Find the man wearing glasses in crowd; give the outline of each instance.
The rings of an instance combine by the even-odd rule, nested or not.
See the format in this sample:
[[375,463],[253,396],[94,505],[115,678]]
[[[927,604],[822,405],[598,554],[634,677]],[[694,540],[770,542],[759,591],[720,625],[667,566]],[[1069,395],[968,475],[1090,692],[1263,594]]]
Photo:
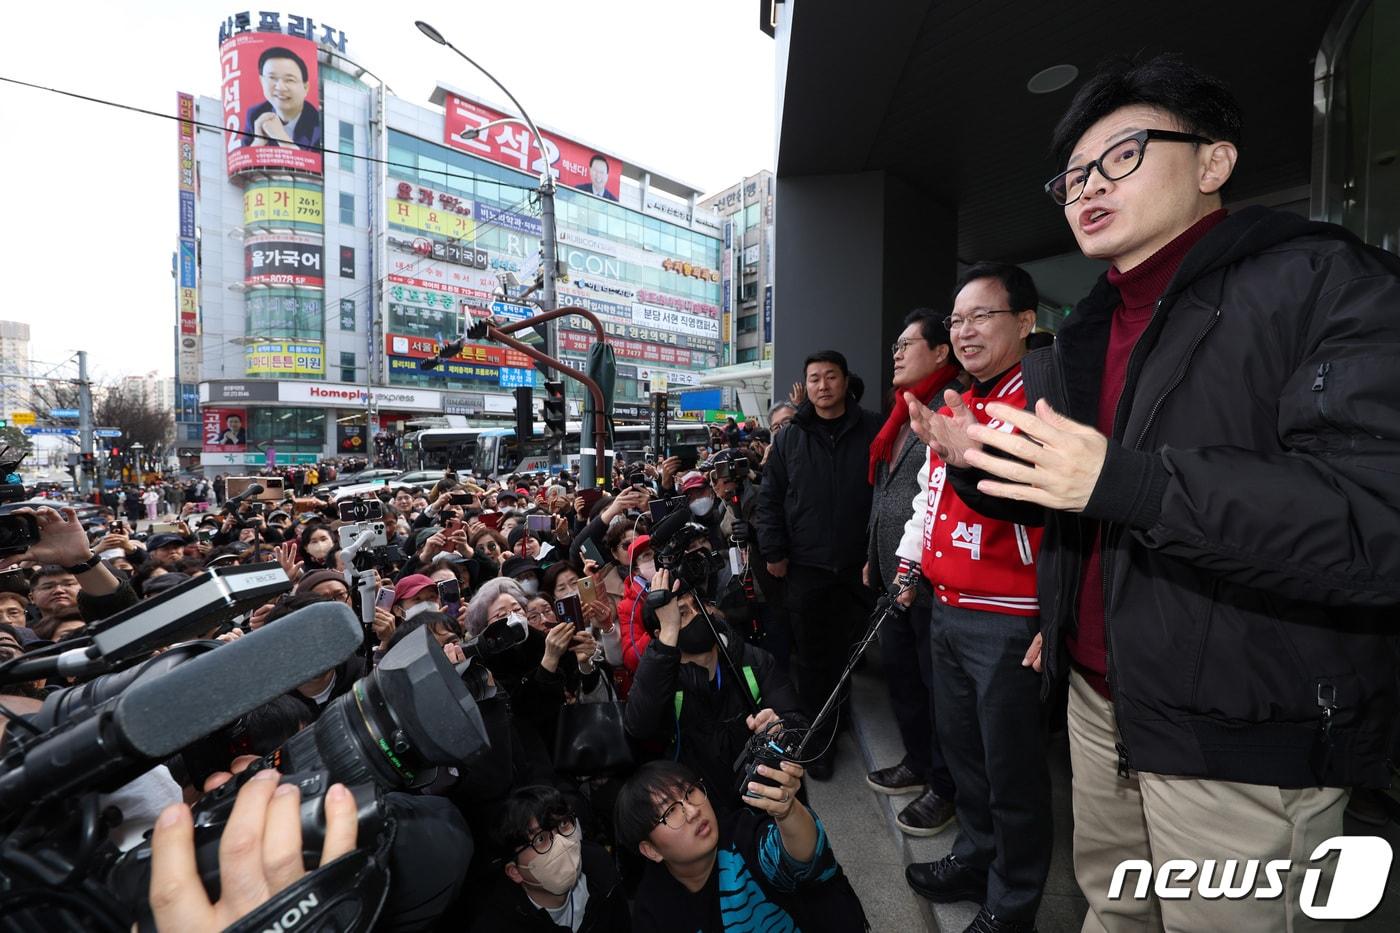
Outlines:
[[761,782],[750,782],[742,799],[750,806],[718,818],[708,796],[713,793],[734,793],[733,786],[709,789],[694,771],[679,762],[660,760],[644,764],[625,782],[616,801],[614,823],[618,844],[649,860],[635,899],[634,928],[640,932],[671,931],[678,933],[710,933],[801,929],[805,933],[861,931],[867,927],[860,902],[837,862],[820,821],[797,797],[804,768],[789,760],[779,767],[760,766]]
[[1090,906],[1083,929],[1298,930],[1313,924],[1298,908],[1305,872],[1290,871],[1282,898],[1107,898],[1114,870],[1125,858],[1221,865],[1226,858],[1308,862],[1318,844],[1340,834],[1350,789],[1387,786],[1397,707],[1394,606],[1400,599],[1400,503],[1395,494],[1400,456],[1400,261],[1337,227],[1256,206],[1225,213],[1221,193],[1241,156],[1242,112],[1224,84],[1172,58],[1112,64],[1084,83],[1055,131],[1053,148],[1065,169],[1045,185],[1087,257],[1109,261],[1111,267],[1070,315],[1054,346],[1025,358],[1027,408],[989,405],[988,412],[1018,429],[1017,435],[923,411],[915,419],[948,463],[950,483],[978,512],[1045,526],[1038,576],[1042,628],[1029,658],[1053,683],[1068,678],[1076,876]]
[[556,788],[541,785],[518,788],[503,802],[492,837],[501,860],[503,875],[470,931],[476,933],[557,933],[562,928],[578,933],[627,933],[632,929],[625,896],[610,854],[599,844],[585,840],[573,808]]

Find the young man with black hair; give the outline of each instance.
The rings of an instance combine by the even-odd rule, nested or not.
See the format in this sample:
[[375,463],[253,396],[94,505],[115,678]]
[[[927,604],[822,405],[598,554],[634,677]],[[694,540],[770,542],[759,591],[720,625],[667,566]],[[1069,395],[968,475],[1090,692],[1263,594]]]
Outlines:
[[1054,147],[1064,170],[1045,185],[1086,255],[1112,264],[1048,347],[1024,360],[1027,407],[988,406],[1031,440],[925,412],[916,415],[949,463],[951,484],[980,512],[1046,522],[1039,580],[1043,627],[1028,661],[1045,668],[1048,684],[1068,678],[1077,879],[1090,904],[1086,931],[1142,925],[1172,929],[1297,930],[1311,923],[1299,910],[1302,870],[1287,873],[1283,898],[1107,898],[1114,870],[1124,859],[1222,864],[1226,858],[1306,862],[1320,842],[1341,833],[1349,787],[1386,787],[1397,719],[1394,607],[1400,600],[1400,509],[1394,479],[1400,472],[1400,261],[1336,227],[1257,206],[1225,213],[1220,196],[1240,157],[1241,111],[1224,84],[1175,59],[1163,57],[1140,63],[1114,62],[1085,82],[1055,131]]
[[748,807],[718,815],[710,800],[713,792],[695,771],[681,763],[663,760],[645,763],[621,788],[614,806],[614,824],[619,846],[640,853],[649,862],[635,898],[634,927],[641,933],[754,933],[800,929],[806,933],[857,933],[868,928],[860,902],[836,859],[820,820],[797,799],[803,768],[788,760],[778,767],[760,766],[758,773],[765,781],[749,783]]
[[492,838],[503,873],[471,928],[471,933],[558,933],[561,929],[575,933],[628,933],[632,927],[627,900],[611,857],[600,844],[584,839],[573,807],[557,789],[542,784],[515,789],[500,805]]
[[[834,349],[809,355],[804,365],[805,402],[773,443],[760,487],[754,529],[768,573],[782,580],[797,651],[797,685],[807,714],[814,717],[832,691],[874,603],[860,576],[867,554],[864,533],[871,506],[871,486],[868,476],[870,447],[881,426],[878,416],[859,407],[845,356]],[[836,722],[825,723],[818,748],[827,746],[829,751],[807,768],[814,780],[830,779],[835,754],[829,748]],[[849,703],[841,705],[844,720]]]
[[[714,803],[723,813],[740,807],[734,790],[733,766],[753,735],[781,723],[787,728],[801,728],[807,723],[792,685],[768,653],[734,636],[715,614],[713,606],[707,607],[716,629],[707,624],[694,591],[676,595],[657,610],[643,601],[641,608],[644,624],[651,636],[638,665],[629,693],[625,716],[628,733],[639,739],[663,742],[668,755],[695,768],[711,783]],[[673,579],[669,571],[661,570],[651,580],[651,592],[671,592]],[[738,671],[738,677],[721,656],[715,630],[724,639],[725,649]]]

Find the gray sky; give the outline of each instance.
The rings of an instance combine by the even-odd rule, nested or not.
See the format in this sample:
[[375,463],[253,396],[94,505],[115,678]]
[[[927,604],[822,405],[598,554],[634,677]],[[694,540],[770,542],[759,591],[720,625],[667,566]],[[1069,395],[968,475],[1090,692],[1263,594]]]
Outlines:
[[[253,4],[234,1],[80,2],[7,4],[0,42],[0,74],[173,114],[177,91],[218,96],[218,25],[228,14],[261,9],[303,14],[346,32],[346,54],[378,74],[402,97],[424,104],[437,79],[498,102],[504,96],[451,51],[428,41],[412,24],[423,18],[499,77],[537,120],[713,193],[773,163],[773,42],[758,30],[753,0],[591,0],[585,4],[548,0],[407,4],[345,0]],[[48,364],[86,348],[94,374],[108,378],[152,370],[173,374],[174,299],[169,260],[177,237],[176,123],[0,83],[0,124],[8,129],[0,154],[6,222],[0,230],[0,268],[6,284],[0,318],[31,323],[34,361]]]

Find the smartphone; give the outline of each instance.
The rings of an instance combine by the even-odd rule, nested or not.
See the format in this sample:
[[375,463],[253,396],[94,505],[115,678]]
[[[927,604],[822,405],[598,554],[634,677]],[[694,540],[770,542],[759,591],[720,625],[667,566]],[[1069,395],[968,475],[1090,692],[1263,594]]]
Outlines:
[[211,542],[214,535],[213,530],[205,528],[206,529],[200,529],[197,533],[197,540],[200,542]]
[[458,581],[454,579],[437,582],[437,589],[440,601],[443,607],[443,612],[455,620],[460,608],[460,587]]
[[574,595],[555,601],[555,614],[559,621],[569,623],[581,630],[584,626],[580,595]]
[[585,538],[580,547],[580,551],[586,559],[594,561],[600,569],[605,566],[608,562],[601,548],[593,538]]
[[699,459],[697,449],[694,447],[688,447],[678,450],[673,454],[679,462],[678,472],[694,470]]
[[679,508],[685,507],[686,499],[682,496],[654,500],[649,503],[651,518],[653,523],[658,522]]
[[598,598],[594,581],[591,577],[583,576],[578,579],[579,600],[582,608],[591,604]]
[[149,534],[159,534],[170,533],[184,536],[188,534],[188,530],[186,526],[175,523],[154,523],[149,530]]
[[503,519],[502,513],[498,512],[484,512],[478,517],[483,525],[493,530],[499,530],[501,524]]
[[344,522],[357,522],[383,519],[383,505],[378,499],[351,499],[338,502],[337,506],[339,519]]
[[475,504],[475,495],[468,492],[454,492],[449,494],[449,502],[454,505],[461,506],[467,506]]
[[18,593],[27,597],[30,589],[29,576],[29,571],[23,568],[10,568],[0,572],[0,592]]
[[551,516],[543,514],[531,514],[526,517],[526,526],[528,531],[540,533],[547,533],[551,531],[554,525],[554,520]]
[[120,520],[116,520],[111,523],[110,528],[111,533],[116,534],[127,534],[126,524]]
[[376,608],[381,608],[387,610],[391,608],[395,600],[395,591],[391,588],[383,588],[378,591],[375,601]]
[[647,478],[644,471],[637,471],[629,474],[627,478],[627,485],[635,487],[645,487],[647,482]]
[[268,476],[264,477],[256,477],[255,481],[263,486],[263,492],[258,495],[257,500],[279,502],[287,495],[290,495],[290,491],[285,489],[285,483],[283,478],[279,476]]
[[603,490],[598,488],[588,488],[579,490],[578,497],[584,502],[584,518],[588,514],[603,496]]

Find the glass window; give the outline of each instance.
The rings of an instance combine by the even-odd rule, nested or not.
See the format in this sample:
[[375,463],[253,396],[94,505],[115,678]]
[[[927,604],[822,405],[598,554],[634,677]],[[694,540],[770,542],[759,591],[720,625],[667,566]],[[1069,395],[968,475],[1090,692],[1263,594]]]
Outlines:
[[749,348],[739,349],[737,353],[737,357],[736,361],[740,363],[757,361],[759,358],[759,348]]
[[292,288],[252,289],[245,295],[245,335],[265,339],[322,340],[323,299],[320,293],[301,293]]
[[342,382],[350,383],[357,382],[356,371],[356,357],[354,351],[341,351],[340,356],[341,378]]
[[744,229],[746,230],[751,229],[758,225],[761,213],[761,205],[757,202],[746,207],[744,213],[745,220]]
[[281,452],[320,452],[324,449],[327,413],[325,409],[304,408],[274,408],[264,407],[249,409],[249,445],[262,451],[271,446]]
[[339,167],[343,170],[354,171],[354,125],[342,119],[339,123],[339,136],[340,140],[339,151]]
[[355,223],[355,199],[353,193],[341,191],[339,195],[339,219],[341,224],[353,226]]
[[340,319],[339,326],[342,331],[354,332],[356,328],[356,309],[355,300],[350,298],[340,299]]

